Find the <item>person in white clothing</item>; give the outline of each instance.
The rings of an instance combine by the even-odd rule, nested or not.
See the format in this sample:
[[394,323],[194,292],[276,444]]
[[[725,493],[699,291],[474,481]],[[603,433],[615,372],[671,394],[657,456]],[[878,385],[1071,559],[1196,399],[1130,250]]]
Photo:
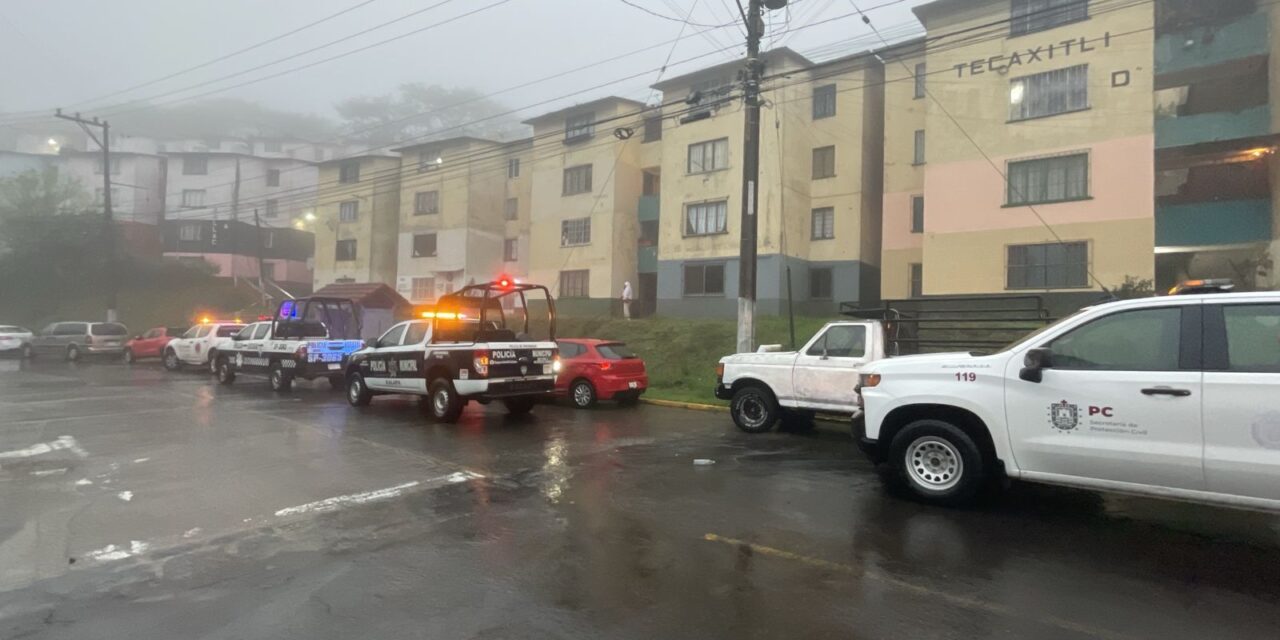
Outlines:
[[624,285],[621,296],[624,319],[631,320],[631,306],[633,295],[630,281],[624,281]]

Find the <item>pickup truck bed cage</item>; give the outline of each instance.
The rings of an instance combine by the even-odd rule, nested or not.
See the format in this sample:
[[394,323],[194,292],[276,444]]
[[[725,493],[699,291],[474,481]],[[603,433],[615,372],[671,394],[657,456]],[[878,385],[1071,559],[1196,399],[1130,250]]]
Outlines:
[[991,351],[1007,345],[1024,335],[1054,321],[1041,295],[957,295],[888,300],[875,307],[860,307],[855,302],[841,302],[840,314],[853,318],[879,320],[884,324],[888,354],[903,355],[944,351]]

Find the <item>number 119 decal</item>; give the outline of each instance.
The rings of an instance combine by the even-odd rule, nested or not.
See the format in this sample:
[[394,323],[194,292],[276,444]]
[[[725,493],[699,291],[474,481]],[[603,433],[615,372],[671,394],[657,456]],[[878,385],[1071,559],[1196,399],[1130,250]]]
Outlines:
[[977,378],[977,374],[973,372],[957,372],[954,374],[957,381],[966,382],[975,382]]

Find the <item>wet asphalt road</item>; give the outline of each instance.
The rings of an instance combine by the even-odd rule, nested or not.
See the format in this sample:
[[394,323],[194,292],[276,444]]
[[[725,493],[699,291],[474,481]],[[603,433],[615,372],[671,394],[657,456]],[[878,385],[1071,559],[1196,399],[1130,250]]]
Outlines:
[[499,407],[469,406],[460,425],[428,425],[412,401],[380,397],[366,410],[353,410],[323,383],[300,384],[290,396],[276,397],[262,381],[242,377],[229,389],[198,373],[166,374],[159,366],[0,361],[0,638],[1031,638],[1273,638],[1280,627],[1280,517],[1023,485],[979,508],[960,511],[929,508],[888,496],[841,426],[825,425],[815,433],[748,436],[735,430],[725,415],[650,406],[582,412],[546,405],[525,419],[507,418]]

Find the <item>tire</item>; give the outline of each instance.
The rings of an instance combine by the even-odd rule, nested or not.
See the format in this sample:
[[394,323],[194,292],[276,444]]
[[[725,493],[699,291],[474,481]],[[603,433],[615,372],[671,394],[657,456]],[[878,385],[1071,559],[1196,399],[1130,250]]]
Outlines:
[[166,370],[173,372],[181,370],[182,366],[181,360],[177,357],[176,352],[172,349],[166,349],[163,356],[163,364]]
[[462,398],[458,395],[450,380],[443,378],[438,378],[430,384],[429,394],[427,398],[427,410],[429,414],[435,421],[443,423],[456,423],[461,414],[464,406]]
[[285,371],[278,361],[271,366],[268,378],[270,388],[277,393],[289,393],[292,389],[293,379],[291,375]]
[[909,424],[896,434],[890,445],[889,463],[893,470],[891,478],[916,498],[929,503],[950,506],[960,506],[972,502],[984,482],[986,463],[980,449],[970,436],[953,424],[942,420],[922,419]]
[[137,361],[131,349],[127,348],[122,352],[122,362],[126,364],[133,364]]
[[570,401],[575,408],[580,409],[588,409],[596,405],[598,399],[596,390],[589,380],[580,379],[573,382],[570,387],[569,396]]
[[814,412],[799,410],[783,410],[781,417],[782,427],[788,431],[800,433],[812,431],[816,428],[815,417]]
[[80,351],[78,346],[74,344],[67,346],[65,357],[68,362],[77,362],[80,358]]
[[218,368],[218,355],[216,350],[212,350],[208,352],[208,369],[210,373],[216,375]]
[[780,410],[773,395],[768,389],[761,386],[751,385],[742,388],[735,392],[730,405],[731,416],[735,424],[743,431],[749,433],[762,433],[770,431],[780,418]]
[[229,358],[223,357],[218,359],[217,371],[216,378],[219,383],[225,385],[230,385],[234,382],[236,375]]
[[370,404],[372,398],[372,394],[365,384],[362,376],[358,373],[354,373],[347,379],[347,398],[349,403],[353,406],[366,406]]
[[510,398],[503,401],[508,413],[512,415],[525,415],[533,410],[535,403],[535,399],[531,397],[520,397],[516,398]]

